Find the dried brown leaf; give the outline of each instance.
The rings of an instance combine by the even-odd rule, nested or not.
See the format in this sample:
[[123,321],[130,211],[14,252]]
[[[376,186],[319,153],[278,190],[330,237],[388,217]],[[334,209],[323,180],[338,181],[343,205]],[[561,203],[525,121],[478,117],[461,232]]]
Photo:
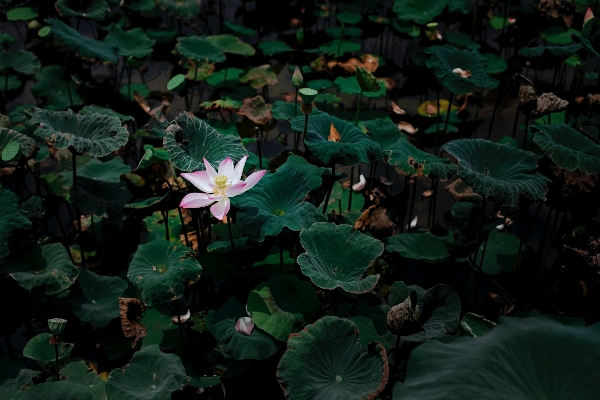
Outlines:
[[341,138],[341,136],[337,129],[335,127],[333,123],[332,123],[330,127],[330,133],[329,131],[328,141],[336,142],[340,142]]
[[119,298],[119,306],[122,331],[125,337],[133,339],[132,348],[134,348],[146,335],[147,331],[146,327],[139,322],[140,321],[145,310],[144,304],[138,298]]

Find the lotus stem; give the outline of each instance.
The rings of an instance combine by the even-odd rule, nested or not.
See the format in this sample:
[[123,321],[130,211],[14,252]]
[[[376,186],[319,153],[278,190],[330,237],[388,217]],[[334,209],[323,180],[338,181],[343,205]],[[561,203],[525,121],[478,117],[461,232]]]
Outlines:
[[354,166],[351,167],[350,178],[349,194],[348,199],[348,212],[351,211],[352,203],[352,191],[353,191],[352,187],[354,179]]
[[494,124],[497,111],[500,101],[501,103],[502,95],[502,91],[504,83],[504,79],[505,75],[504,73],[501,79],[499,87],[492,115],[486,138],[486,140],[490,140],[493,124]]
[[257,125],[255,128],[256,139],[259,162],[259,169],[261,169],[261,171],[263,167],[262,164],[262,155],[261,148],[259,130]]
[[[433,200],[434,196],[432,194],[429,199],[428,219],[427,226],[429,229],[431,226],[431,217],[433,205]],[[432,191],[433,194],[435,180],[433,179],[432,178],[430,190]]]
[[161,213],[163,217],[165,225],[165,230],[166,240],[169,241],[170,241],[170,237],[168,223],[168,211],[165,212],[161,211]]
[[278,237],[279,241],[279,245],[280,271],[282,273],[284,272],[283,263],[284,256],[283,251],[283,247],[281,241],[281,235],[280,233]]
[[[307,130],[309,116],[310,112],[309,113],[305,113],[304,128],[302,136],[303,141],[305,141]],[[306,145],[306,143],[304,143],[305,147],[304,157],[308,162],[308,148]]]
[[58,341],[56,341],[54,342],[55,360],[55,366],[56,380],[57,382],[60,381],[59,372],[59,358]]
[[475,269],[477,266],[476,262],[477,262],[479,250],[480,246],[479,241],[482,235],[484,225],[486,221],[485,214],[487,203],[486,197],[484,195],[482,202],[482,208],[480,225],[479,226],[477,239],[478,241],[478,245],[475,251],[474,257],[471,261],[471,268],[468,279],[464,294],[463,295],[463,304],[467,304],[467,297],[470,290]]
[[357,126],[358,122],[359,115],[360,111],[361,104],[363,96],[363,92],[362,89],[358,97],[357,104],[357,108],[354,121],[354,125]]
[[327,215],[327,210],[329,201],[332,191],[335,181],[335,163],[332,163],[332,181],[325,198],[323,210],[323,214]]
[[[195,63],[194,65],[194,70],[195,68],[194,75],[194,79],[192,83],[191,93],[189,103],[189,112],[192,108],[193,104],[193,100],[195,92],[197,75],[198,67]],[[226,79],[227,70],[226,68],[225,77]]]
[[440,94],[439,87],[436,93],[436,101],[437,99],[436,108],[437,108],[436,113],[437,114],[436,121],[436,126],[435,145],[435,154],[437,157],[438,151],[438,141],[440,132],[439,127],[440,129]]
[[409,215],[407,232],[409,232],[411,229],[412,214],[413,214],[415,200],[417,188],[417,178],[416,175],[413,179],[413,190],[411,203]]
[[300,89],[296,87],[295,89],[294,106],[294,117],[298,116],[297,115],[297,99],[299,90]]
[[188,238],[183,217],[182,212],[180,207],[177,208],[178,211],[180,222],[185,241],[187,247],[190,247],[189,239]]
[[[448,129],[449,122],[452,106],[454,92],[450,92],[449,101],[446,118],[444,130],[444,134],[446,134]],[[436,150],[436,154],[437,156],[437,152]]]
[[527,144],[528,134],[528,130],[529,118],[526,114],[525,126],[525,130],[523,144],[523,148],[524,150]]
[[375,176],[376,170],[377,162],[374,158],[371,162],[370,179],[369,190],[372,190],[373,181]]

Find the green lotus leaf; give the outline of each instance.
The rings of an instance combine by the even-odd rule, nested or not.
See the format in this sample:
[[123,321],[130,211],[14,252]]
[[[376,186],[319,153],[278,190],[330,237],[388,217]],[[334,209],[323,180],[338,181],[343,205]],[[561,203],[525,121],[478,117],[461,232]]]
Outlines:
[[79,270],[72,263],[64,247],[60,243],[55,243],[36,247],[11,259],[1,267],[3,271],[13,277],[20,286],[31,292],[35,288],[42,287],[44,293],[48,295],[59,293],[72,285],[75,281],[79,274]]
[[[331,80],[327,79],[316,79],[307,82],[307,86],[312,89],[320,91],[333,87],[333,83]],[[320,101],[318,99],[318,94],[316,101]]]
[[244,72],[244,69],[234,68],[226,68],[213,73],[209,77],[205,79],[207,83],[212,86],[216,86],[225,85],[223,86],[231,85],[237,83]]
[[[573,43],[573,36],[579,36],[580,32],[573,29],[565,29],[559,26],[551,26],[551,27],[541,32],[541,36],[546,42],[558,45],[567,45]],[[592,32],[589,36],[593,36]],[[584,47],[586,46],[584,43]]]
[[157,238],[151,242],[139,246],[129,267],[127,275],[130,281],[134,283],[141,292],[145,304],[149,306],[175,300],[182,296],[186,285],[192,284],[198,280],[202,273],[202,268],[196,260],[192,251],[185,246],[171,243],[161,238]]
[[158,345],[151,345],[136,352],[130,362],[124,366],[111,371],[105,385],[106,394],[108,399],[137,400],[170,400],[172,392],[182,389],[189,379],[185,373],[185,369],[180,358],[174,354],[168,354],[161,352]]
[[[499,324],[480,338],[463,337],[448,343],[431,341],[420,346],[411,353],[408,363],[406,382],[394,385],[393,400],[414,399],[460,399],[471,398],[486,399],[498,398],[498,393],[502,393],[502,399],[579,399],[594,398],[597,393],[597,384],[600,374],[594,363],[600,356],[600,324],[584,327],[568,326],[547,317],[540,317],[520,319],[500,316]],[[514,377],[527,377],[527,379],[514,379]]]
[[13,74],[8,74],[8,78],[6,74],[0,74],[0,82],[2,82],[2,84],[0,84],[0,92],[6,92],[10,91],[15,90],[21,87],[23,83],[19,78],[19,77]]
[[106,15],[109,11],[109,6],[105,0],[92,0],[84,2],[79,0],[59,0],[55,3],[55,7],[61,17],[68,18],[68,17],[89,18],[98,21],[103,21]]
[[525,57],[532,58],[536,58],[546,56],[554,57],[559,59],[564,60],[570,57],[574,54],[578,52],[583,46],[579,43],[575,43],[565,46],[544,46],[528,47],[524,47],[519,50],[519,54]]
[[388,161],[401,174],[409,176],[428,176],[432,175],[443,180],[449,179],[453,175],[457,168],[450,160],[422,151],[411,144],[407,138],[402,137],[401,139],[386,149],[389,152]]
[[[5,72],[9,69],[11,69],[22,74],[31,75],[39,71],[41,64],[37,56],[33,53],[21,50],[17,50],[9,52],[0,51],[0,70]],[[0,85],[4,86],[2,81]]]
[[[294,103],[289,103],[281,101],[277,101],[273,104],[272,113],[274,119],[281,120],[289,120],[289,119],[299,115],[302,115],[301,110],[301,103],[296,104],[296,114],[294,111]],[[315,114],[319,112],[313,107],[311,111],[311,115]]]
[[571,172],[578,170],[588,175],[600,173],[600,146],[592,141],[576,130],[564,123],[553,125],[535,125],[531,126],[532,131],[536,132],[533,139],[545,155],[549,157],[559,168],[565,169]]
[[[175,352],[179,352],[183,350],[184,343],[181,338],[180,331],[178,324],[173,321],[173,316],[176,322],[177,318],[165,305],[159,304],[152,307],[146,307],[144,315],[140,322],[143,325],[147,327],[146,336],[143,338],[141,347],[144,348],[153,345],[157,345],[161,348],[167,348],[171,349],[175,348]],[[185,341],[186,336],[184,330],[183,335]]]
[[10,10],[6,12],[6,16],[9,21],[28,21],[37,18],[39,14],[37,8],[33,7],[18,7]]
[[25,213],[30,221],[34,219],[39,218],[44,215],[44,208],[43,203],[45,199],[43,197],[35,196],[31,196],[28,200],[22,203],[21,208]]
[[41,139],[52,142],[54,147],[58,149],[67,148],[71,146],[79,153],[88,154],[94,157],[103,157],[118,149],[127,143],[129,135],[127,129],[123,128],[118,118],[108,115],[95,114],[91,115],[79,115],[70,110],[65,112],[59,111],[52,111],[36,108],[30,123],[39,125],[34,134]]
[[239,55],[248,57],[254,55],[256,51],[252,46],[242,41],[237,37],[232,35],[224,34],[216,35],[208,36],[207,40],[222,50],[222,52],[227,53]]
[[441,15],[447,3],[447,0],[395,0],[393,7],[393,11],[395,12],[398,19],[402,21],[413,21],[420,25],[424,25],[432,21],[437,16]]
[[348,11],[344,11],[337,14],[336,17],[338,21],[344,24],[355,25],[361,22],[362,20],[362,14],[355,12]]
[[[145,229],[150,232],[147,238],[146,242],[150,242],[159,237],[166,240],[165,220],[161,211],[155,211],[153,214],[145,218],[142,222]],[[172,207],[167,213],[167,219],[169,235],[169,242],[181,244],[180,235],[183,233],[181,227],[178,212]],[[180,201],[176,203],[178,205]]]
[[[43,333],[33,337],[33,338],[28,341],[23,350],[23,356],[34,360],[46,371],[48,371],[55,366],[55,346],[50,343],[50,339],[54,336],[50,333]],[[62,342],[58,346],[58,357],[59,365],[64,364],[72,352],[73,344],[71,343]]]
[[348,292],[356,294],[365,293],[373,289],[379,280],[379,275],[370,275],[362,279],[371,262],[383,254],[383,244],[378,240],[363,234],[356,230],[350,225],[338,225],[325,222],[313,224],[309,229],[303,230],[300,235],[301,246],[307,251],[300,255],[297,260],[303,274],[311,279],[314,284],[323,289],[333,290],[339,287]]
[[600,18],[593,18],[585,24],[581,33],[581,43],[587,52],[591,55],[595,57],[600,57]]
[[[326,213],[334,213],[341,215],[345,213],[349,209],[348,204],[349,203],[350,189],[342,188],[340,182],[335,182],[334,186],[335,194],[332,190],[332,192]],[[352,205],[350,210],[355,212],[362,209],[365,201],[364,197],[360,192],[352,191]],[[324,200],[318,208],[322,209],[324,205]],[[346,221],[345,223],[353,225],[355,221],[350,222]]]
[[461,336],[480,337],[487,333],[493,328],[497,325],[481,316],[469,312],[464,315],[459,325],[458,330]]
[[[231,243],[229,239],[225,240],[217,240],[210,243],[206,248],[206,252],[225,253],[230,251],[233,249]],[[243,237],[234,239],[234,244],[237,251],[251,248],[251,245],[247,243],[251,240],[247,237]]]
[[61,21],[56,19],[45,19],[44,21],[52,27],[52,34],[58,41],[69,48],[69,50],[82,57],[88,59],[99,59],[103,61],[108,61],[116,64],[118,61],[118,57],[112,45],[83,36],[76,30],[67,25]]
[[[314,155],[322,162],[328,166],[332,163],[348,165],[355,165],[361,162],[369,162],[373,159],[378,159],[382,158],[381,148],[378,143],[371,140],[358,128],[349,122],[340,119],[323,112],[309,117],[305,143],[309,150]],[[293,130],[302,132],[304,128],[304,115],[290,119]],[[332,124],[341,137],[339,142],[329,141],[330,131]]]
[[116,112],[111,109],[102,107],[95,105],[86,105],[81,109],[80,114],[85,115],[99,114],[113,116],[118,118],[122,123],[132,121],[133,117],[121,114]]
[[61,378],[65,378],[65,382],[72,382],[86,387],[92,391],[94,400],[107,400],[105,389],[105,382],[99,375],[82,360],[73,361],[64,366],[60,371]]
[[277,378],[286,398],[298,400],[340,400],[352,398],[373,399],[385,388],[388,378],[388,364],[385,348],[379,343],[373,342],[365,350],[361,344],[357,327],[351,320],[329,316],[325,316],[312,325],[308,325],[298,334],[291,335],[288,344],[288,348],[280,360],[277,370]]
[[134,95],[137,93],[146,98],[151,95],[151,91],[145,83],[139,82],[134,82],[122,85],[119,89],[119,93],[126,99],[130,101],[136,101]]
[[22,369],[15,378],[6,380],[0,385],[0,398],[10,400],[20,400],[24,392],[28,389],[34,385],[33,379],[39,375],[39,372],[26,369]]
[[[507,233],[502,233],[494,229],[489,234],[487,241],[487,246],[484,242],[480,246],[477,259],[475,261],[481,268],[483,272],[489,275],[496,275],[502,272],[509,272],[513,271],[520,256],[518,253],[520,247],[520,241],[518,237]],[[522,245],[521,254],[526,253],[526,247]],[[485,254],[483,251],[485,246]],[[483,264],[482,262],[483,255]]]
[[[35,140],[14,130],[0,127],[0,154],[1,152],[3,161],[12,161],[19,157],[31,158],[39,148]],[[17,150],[15,155],[7,160],[4,160],[4,152],[10,144],[12,147],[11,143],[15,143],[18,145]]]
[[508,67],[507,63],[504,58],[498,55],[490,53],[482,53],[481,55],[485,58],[487,62],[486,69],[486,73],[490,75],[499,74],[504,72]]
[[481,208],[467,201],[458,202],[453,205],[451,209],[451,213],[452,219],[462,242],[470,242],[476,240],[477,236],[477,232],[480,225],[481,217]]
[[373,319],[379,317],[377,308],[368,305],[364,303],[360,303],[356,308],[353,316],[348,317],[348,319],[356,324],[360,333],[360,341],[363,346],[366,347],[372,342],[379,342],[385,349],[388,353],[395,345],[397,337],[387,329],[387,313],[382,314],[383,319],[382,320],[385,329],[380,333],[376,324],[380,322]]
[[370,139],[378,143],[384,152],[395,145],[400,139],[406,137],[401,132],[397,125],[390,120],[381,118],[363,122],[360,124],[368,133]]
[[335,39],[322,45],[316,50],[311,52],[321,53],[331,55],[336,58],[340,57],[347,53],[352,53],[356,52],[360,50],[362,46],[358,42],[351,40]]
[[426,290],[417,285],[411,285],[407,286],[404,282],[400,281],[396,281],[391,285],[388,298],[388,304],[392,307],[403,302],[406,298],[410,296],[411,300],[415,300],[418,305],[426,291]]
[[248,296],[247,308],[255,325],[280,341],[287,341],[290,334],[298,331],[307,324],[320,308],[320,303],[310,282],[300,281],[296,276],[288,274],[274,274],[272,278],[256,286]]
[[216,62],[222,62],[226,60],[226,58],[221,47],[207,40],[207,38],[196,36],[190,36],[186,37],[182,37],[178,38],[178,43],[176,47],[179,52],[189,59],[197,61]]
[[0,43],[8,43],[6,44],[16,43],[17,41],[15,37],[8,33],[4,32],[0,32]]
[[154,40],[149,38],[141,28],[135,28],[128,31],[124,31],[118,26],[114,25],[109,28],[109,35],[103,40],[118,49],[118,55],[126,57],[132,56],[137,58],[142,59],[148,56],[152,53],[152,47],[155,42]]
[[287,43],[279,40],[265,40],[267,41],[262,41],[256,46],[267,56],[271,56],[277,54],[288,52],[293,50]]
[[125,183],[102,182],[98,180],[81,177],[77,177],[77,185],[76,189],[71,188],[70,193],[72,203],[82,212],[86,214],[93,214],[103,218],[107,217],[109,221],[120,227],[122,223],[123,215],[123,207],[131,200],[132,196]]
[[446,127],[444,122],[440,121],[440,122],[430,125],[424,132],[426,134],[438,134],[455,133],[459,132],[459,128],[454,125],[448,123],[447,130],[446,132]]
[[95,400],[93,392],[88,388],[82,385],[73,382],[65,381],[60,381],[56,382],[48,382],[35,385],[24,392],[20,400],[37,400],[41,399],[52,400]]
[[247,317],[246,306],[234,298],[236,297],[230,297],[218,311],[209,311],[206,320],[206,324],[208,329],[218,340],[223,342],[226,348],[230,351],[234,358],[239,360],[248,359],[253,359],[260,360],[265,359],[276,353],[279,348],[275,341],[257,327],[253,329],[250,335],[246,335],[237,331],[235,327],[238,320],[243,317]]
[[483,139],[469,139],[465,140],[455,140],[443,145],[442,149],[458,159],[458,176],[476,192],[488,198],[497,203],[513,207],[517,205],[521,196],[527,197],[535,202],[545,199],[547,179],[536,171],[538,157],[533,153],[506,145],[497,144]]
[[357,66],[355,75],[360,88],[362,92],[369,92],[376,93],[380,91],[381,87],[380,83],[376,79],[371,72],[367,71],[364,67]]
[[204,121],[199,119],[189,112],[183,112],[177,116],[173,122],[167,126],[163,141],[164,147],[168,153],[172,163],[181,170],[186,172],[206,169],[202,158],[206,158],[215,168],[223,160],[228,157],[237,162],[247,154],[239,136],[221,134]]
[[325,30],[327,34],[335,39],[342,39],[348,37],[363,37],[363,31],[361,28],[353,26],[345,26],[343,27],[339,26],[334,27],[330,27]]
[[[333,83],[336,89],[343,93],[352,95],[356,95],[361,93],[361,88],[358,81],[356,76],[348,77],[347,78],[341,77],[336,78]],[[362,96],[371,98],[385,96],[386,92],[386,86],[384,80],[377,80],[380,87],[380,91],[370,92],[364,92]]]
[[[443,84],[447,87],[455,94],[463,94],[473,92],[477,88],[490,90],[498,86],[499,81],[490,77],[486,72],[486,60],[480,53],[475,50],[471,51],[458,49],[450,45],[432,46],[425,49],[425,53],[430,55],[426,61],[427,67],[432,68],[436,76],[441,79]],[[457,68],[465,70],[469,70],[471,74],[469,78],[464,78],[452,71]]]
[[[120,157],[116,157],[104,163],[97,159],[93,159],[81,167],[77,169],[77,178],[82,177],[105,182],[120,182],[120,176],[129,173],[132,169],[127,165],[125,165]],[[66,188],[71,188],[73,183],[72,170],[69,169],[61,173],[62,185]]]
[[45,100],[45,108],[48,110],[63,110],[75,106],[83,104],[82,90],[80,86],[76,85],[71,79],[65,80],[63,69],[58,65],[49,65],[42,68],[39,72],[35,74],[35,84],[31,85],[31,91],[34,96]]
[[238,25],[232,22],[228,21],[224,21],[224,25],[230,29],[235,33],[248,36],[252,36],[258,32],[254,29],[250,28],[248,28],[242,25]]
[[478,43],[474,42],[470,35],[465,33],[452,31],[446,31],[443,36],[446,41],[450,44],[459,48],[464,48],[470,50],[477,50],[482,47]]
[[398,234],[384,239],[385,249],[390,252],[397,252],[403,257],[418,260],[422,260],[434,262],[444,261],[450,257],[445,244],[442,239],[428,232],[422,233],[408,233]]
[[234,205],[239,208],[237,219],[238,226],[254,240],[261,241],[267,236],[276,236],[286,227],[294,231],[300,231],[309,227],[316,222],[326,221],[326,217],[312,204],[303,200],[309,192],[321,186],[322,182],[320,168],[308,164],[303,158],[296,156],[290,156],[284,164],[273,174],[266,175],[249,191],[231,199]]
[[[173,29],[167,29],[164,27],[160,28],[155,28],[147,29],[146,32],[149,38],[154,40],[158,43],[166,43],[170,42],[176,38],[177,34],[177,30]],[[154,6],[156,2],[149,0]]]
[[179,18],[185,19],[190,18],[197,16],[200,12],[200,2],[197,0],[156,0],[156,2],[160,8],[166,11],[169,15],[173,15]]
[[421,35],[421,29],[417,26],[407,21],[403,21],[394,19],[392,22],[392,26],[395,30],[399,32],[407,35],[411,37],[417,37]]
[[279,82],[273,70],[269,64],[264,65],[252,68],[244,75],[239,78],[240,82],[245,83],[249,82],[253,89],[258,89],[268,85],[270,86],[275,85]]
[[81,289],[81,293],[75,294],[71,293],[70,299],[71,301],[73,312],[82,322],[89,322],[94,327],[102,327],[107,326],[110,321],[119,316],[119,303],[118,298],[123,296],[124,291],[128,288],[127,282],[116,276],[112,277],[99,275],[85,269],[81,269],[77,281]]

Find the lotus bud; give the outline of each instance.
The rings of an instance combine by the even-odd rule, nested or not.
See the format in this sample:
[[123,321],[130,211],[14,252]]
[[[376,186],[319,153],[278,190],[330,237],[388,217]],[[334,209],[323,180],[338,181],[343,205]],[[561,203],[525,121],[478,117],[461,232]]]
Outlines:
[[359,178],[359,182],[351,186],[354,191],[360,191],[365,188],[366,184],[366,180],[363,174],[361,174]]
[[424,330],[417,318],[417,312],[412,309],[410,295],[405,301],[392,307],[387,316],[387,325],[389,330],[395,335],[406,336],[417,333]]
[[307,88],[303,88],[299,90],[299,93],[302,99],[303,103],[302,108],[301,110],[303,114],[310,114],[312,111],[312,103],[315,99],[318,94],[318,91],[313,89]]
[[299,88],[303,85],[304,81],[303,77],[299,68],[296,65],[295,71],[294,71],[291,79],[292,83],[295,88]]
[[247,336],[250,336],[254,327],[254,323],[250,317],[243,317],[239,318],[235,326],[235,327],[238,332]]
[[304,39],[304,31],[302,27],[300,27],[296,29],[296,36],[298,44],[302,44]]
[[55,336],[59,336],[64,330],[66,326],[67,322],[67,320],[58,318],[54,318],[52,319],[48,319],[48,326],[51,333]]
[[590,20],[594,18],[594,15],[591,9],[591,8],[588,7],[587,11],[584,17],[584,21],[583,25],[585,26],[586,23]]

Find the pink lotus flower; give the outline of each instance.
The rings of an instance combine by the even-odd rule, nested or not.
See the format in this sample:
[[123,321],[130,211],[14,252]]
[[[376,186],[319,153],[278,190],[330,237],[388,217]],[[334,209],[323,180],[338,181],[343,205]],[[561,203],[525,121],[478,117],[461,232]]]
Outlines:
[[240,318],[239,318],[235,326],[235,327],[238,332],[243,334],[247,336],[250,336],[254,327],[254,323],[250,317],[242,317]]
[[230,208],[230,202],[229,198],[243,193],[252,188],[265,175],[266,170],[257,171],[247,177],[246,181],[241,181],[243,171],[247,156],[245,156],[239,161],[235,167],[233,161],[228,157],[219,164],[218,172],[214,169],[206,159],[204,159],[205,171],[198,171],[191,173],[182,173],[181,176],[183,177],[204,193],[193,193],[186,195],[180,204],[180,207],[187,208],[201,208],[212,204],[210,209],[213,215],[220,220],[226,216]]

